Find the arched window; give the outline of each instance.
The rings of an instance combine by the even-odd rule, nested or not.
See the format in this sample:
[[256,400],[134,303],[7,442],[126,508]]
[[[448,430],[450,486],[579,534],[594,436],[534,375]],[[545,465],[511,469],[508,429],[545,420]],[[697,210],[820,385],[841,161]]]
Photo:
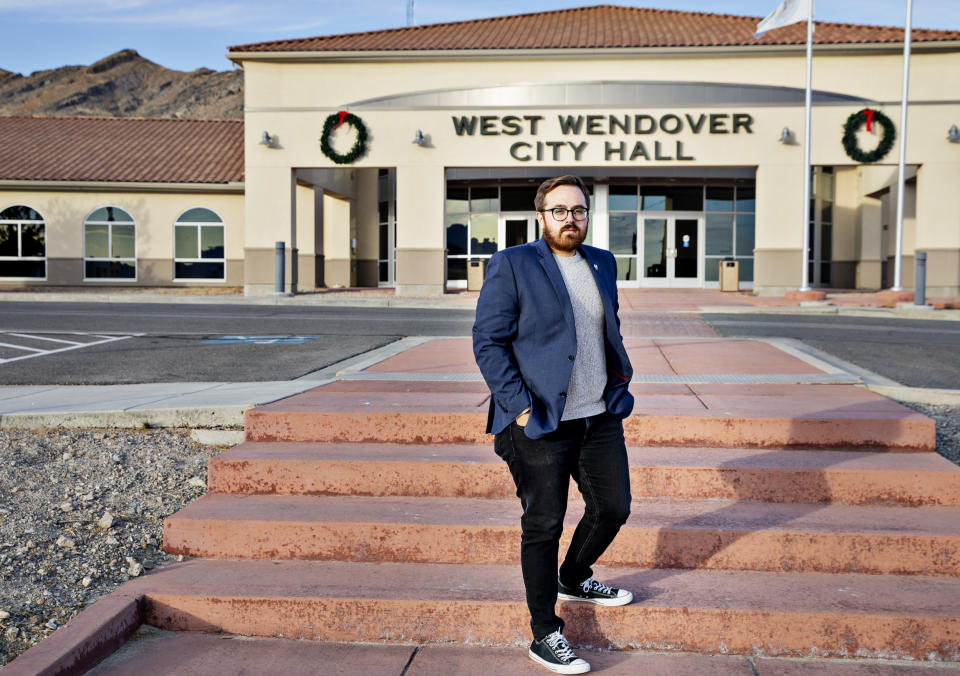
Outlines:
[[84,223],[84,280],[136,280],[136,225],[131,215],[120,207],[108,206],[97,209],[88,216]]
[[192,208],[183,213],[174,224],[175,255],[174,266],[174,279],[181,281],[221,281],[225,280],[224,225],[221,218],[214,212],[205,208]]
[[30,207],[15,204],[0,211],[0,278],[13,278],[46,279],[45,220],[39,213]]

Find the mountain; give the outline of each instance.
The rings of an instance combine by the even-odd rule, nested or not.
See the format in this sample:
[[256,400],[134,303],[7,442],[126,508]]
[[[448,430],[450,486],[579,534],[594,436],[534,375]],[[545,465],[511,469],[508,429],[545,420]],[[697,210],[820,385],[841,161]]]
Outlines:
[[113,54],[89,66],[68,66],[36,72],[26,76],[0,69],[0,115],[100,116],[123,117],[201,118],[243,118],[243,73],[239,70],[219,72],[204,68],[188,72],[168,69],[142,57],[136,51],[128,49]]

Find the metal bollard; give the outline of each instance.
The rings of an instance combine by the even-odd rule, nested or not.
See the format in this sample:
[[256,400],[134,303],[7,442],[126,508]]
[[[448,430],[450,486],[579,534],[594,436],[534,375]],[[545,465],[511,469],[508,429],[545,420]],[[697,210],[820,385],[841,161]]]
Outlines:
[[275,243],[275,293],[280,294],[284,294],[285,268],[285,244],[282,240]]
[[290,287],[288,295],[294,297],[297,293],[298,267],[298,250],[295,246],[291,246],[291,278]]
[[926,271],[926,252],[917,251],[915,254],[916,261],[915,280],[915,292],[914,305],[925,305]]

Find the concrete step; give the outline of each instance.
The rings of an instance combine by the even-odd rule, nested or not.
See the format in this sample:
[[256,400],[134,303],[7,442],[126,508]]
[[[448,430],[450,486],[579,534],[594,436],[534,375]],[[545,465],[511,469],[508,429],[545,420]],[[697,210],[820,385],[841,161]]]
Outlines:
[[[629,445],[704,445],[728,447],[805,447],[881,449],[905,451],[932,451],[935,447],[935,425],[931,419],[866,390],[848,385],[823,385],[708,384],[702,385],[669,385],[684,390],[671,395],[672,389],[638,396],[634,414],[624,421],[625,434]],[[344,391],[336,382],[245,412],[245,432],[247,441],[302,441],[434,444],[489,443],[491,438],[484,433],[488,400],[484,392],[447,391],[428,383],[419,383],[415,394],[402,389],[403,383],[376,383],[378,391]]]
[[[661,649],[712,654],[882,658],[960,662],[960,579],[942,577],[618,568],[597,568],[597,578],[635,592],[636,602],[619,608],[603,608],[589,604],[561,603],[558,612],[566,620],[568,637],[582,645],[608,649]],[[529,641],[529,623],[519,566],[220,560],[199,559],[171,565],[128,584],[128,592],[142,595],[145,622],[162,629],[330,641],[525,646]]]
[[[608,565],[806,572],[847,572],[960,576],[960,507],[889,507],[766,503],[711,500],[635,499],[629,520],[601,560]],[[427,498],[419,497],[281,496],[209,494],[164,521],[164,548],[171,553],[202,557],[493,564],[519,563],[520,505],[516,499]],[[564,542],[568,540],[583,509],[581,504],[568,510]]]
[[[136,676],[147,673],[157,676],[189,674],[193,676],[222,676],[226,674],[283,674],[287,676],[352,676],[356,674],[426,676],[466,676],[480,674],[520,676],[542,676],[547,672],[527,658],[526,647],[476,647],[352,644],[265,638],[254,638],[192,632],[168,632],[145,625],[116,653],[89,672],[86,676]],[[580,649],[577,653],[591,664],[592,670],[613,676],[703,676],[766,676],[811,673],[827,676],[943,676],[957,673],[951,665],[920,665],[903,661],[891,662],[865,661],[857,664],[842,660],[755,658],[740,656],[638,651],[632,652]]]
[[[633,447],[628,449],[633,497],[713,498],[781,502],[960,506],[960,468],[935,453],[899,453],[825,450],[741,449],[683,447]],[[515,488],[505,464],[493,452],[490,445],[436,445],[292,442],[246,442],[209,460],[208,490],[221,493],[508,498],[515,495]]]

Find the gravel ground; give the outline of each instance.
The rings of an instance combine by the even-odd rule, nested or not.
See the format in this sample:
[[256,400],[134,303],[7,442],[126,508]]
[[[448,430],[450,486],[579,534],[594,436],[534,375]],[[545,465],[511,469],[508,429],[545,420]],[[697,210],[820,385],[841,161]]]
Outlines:
[[57,429],[39,432],[0,428],[0,587],[0,666],[6,663],[69,620],[82,609],[144,571],[175,559],[161,550],[163,519],[205,492],[207,458],[223,449],[196,444],[184,431],[79,430]]
[[936,421],[936,438],[937,452],[956,464],[960,466],[960,407],[943,405],[928,405],[904,403],[904,405],[929,417]]
[[[138,574],[177,558],[160,551],[163,519],[204,493],[207,459],[224,449],[196,444],[184,431],[53,430],[37,432],[0,428],[0,541],[0,667],[72,618],[77,612]],[[936,420],[938,452],[960,466],[960,407],[917,405],[908,406]]]

